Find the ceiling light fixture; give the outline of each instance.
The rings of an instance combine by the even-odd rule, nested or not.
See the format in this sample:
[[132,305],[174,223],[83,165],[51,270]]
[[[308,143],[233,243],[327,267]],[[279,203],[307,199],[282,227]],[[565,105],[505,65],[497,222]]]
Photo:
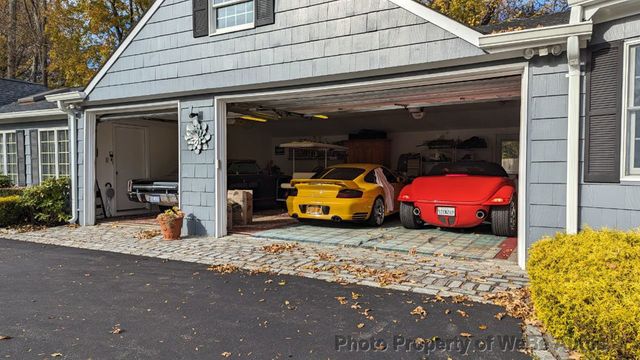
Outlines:
[[423,108],[409,108],[408,110],[413,118],[413,119],[418,120],[422,120],[425,116],[425,112]]
[[248,115],[244,115],[240,117],[241,119],[245,120],[258,122],[265,123],[269,120],[261,118],[260,118]]

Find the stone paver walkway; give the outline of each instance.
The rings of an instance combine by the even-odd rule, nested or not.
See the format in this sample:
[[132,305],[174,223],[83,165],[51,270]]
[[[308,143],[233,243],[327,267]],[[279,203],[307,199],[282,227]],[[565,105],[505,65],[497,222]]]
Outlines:
[[465,295],[475,301],[484,301],[483,297],[490,293],[525,286],[528,282],[525,272],[512,262],[501,260],[468,260],[443,256],[414,255],[366,248],[284,242],[242,235],[233,235],[222,239],[208,238],[189,238],[178,241],[164,241],[157,237],[150,239],[136,239],[141,230],[154,230],[156,225],[107,223],[92,227],[59,227],[24,233],[5,233],[0,236],[9,239],[62,246],[120,253],[213,265],[232,265],[250,271],[267,271],[343,283],[352,283],[370,286],[383,287],[432,295],[448,296]]
[[458,230],[460,229],[447,230],[431,227],[413,230],[404,228],[397,219],[393,219],[380,228],[374,228],[359,224],[342,223],[338,224],[328,223],[298,224],[256,232],[252,235],[261,238],[342,246],[371,248],[404,252],[414,251],[418,254],[431,255],[435,254],[468,258],[473,259],[492,259],[503,250],[501,246],[508,238],[493,235],[483,227],[477,232]]

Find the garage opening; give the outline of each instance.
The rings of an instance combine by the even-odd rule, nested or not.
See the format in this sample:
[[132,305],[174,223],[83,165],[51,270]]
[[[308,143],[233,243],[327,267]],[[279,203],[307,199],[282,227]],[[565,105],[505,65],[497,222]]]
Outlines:
[[[227,103],[226,141],[227,145],[228,231],[273,239],[337,245],[373,247],[379,249],[483,259],[510,259],[517,262],[517,229],[501,231],[491,224],[500,221],[517,227],[517,196],[519,175],[522,77],[518,75],[449,83],[313,96],[292,96],[255,101]],[[401,219],[402,201],[398,201],[404,186],[421,187],[421,198],[407,200],[417,223],[412,227]],[[378,211],[376,198],[368,195],[375,187],[382,204],[383,222],[373,218]],[[514,193],[495,193],[510,183]],[[443,181],[419,182],[425,176],[432,179],[439,174]],[[488,174],[476,169],[485,165],[495,170]],[[431,217],[420,215],[427,210],[435,212]],[[458,173],[452,169],[460,167],[467,169]],[[488,177],[497,177],[499,181],[487,181]],[[464,217],[472,217],[467,223],[461,222]]]
[[178,110],[162,110],[149,112],[104,114],[97,117],[96,132],[96,219],[103,221],[114,219],[120,220],[130,218],[137,222],[148,220],[152,221],[154,215],[166,208],[178,205]]

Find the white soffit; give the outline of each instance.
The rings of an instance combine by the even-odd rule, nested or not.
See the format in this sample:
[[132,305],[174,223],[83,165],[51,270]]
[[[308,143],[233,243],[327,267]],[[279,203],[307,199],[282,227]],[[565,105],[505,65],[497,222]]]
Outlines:
[[590,39],[593,29],[593,23],[589,21],[576,24],[568,24],[537,28],[518,31],[500,33],[480,36],[479,41],[480,47],[493,53],[496,52],[510,51],[522,49],[553,46],[553,45],[566,44],[567,39],[572,36],[577,36],[582,40],[586,40]]

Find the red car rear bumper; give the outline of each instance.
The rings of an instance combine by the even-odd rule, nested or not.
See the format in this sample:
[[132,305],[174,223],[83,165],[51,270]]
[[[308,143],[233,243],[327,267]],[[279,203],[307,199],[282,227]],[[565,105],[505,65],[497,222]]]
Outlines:
[[[490,206],[483,205],[479,204],[473,205],[466,204],[462,205],[456,204],[444,204],[423,203],[417,202],[413,204],[420,212],[420,217],[425,223],[436,226],[455,228],[466,228],[475,227],[481,224],[488,219],[490,212]],[[440,207],[455,208],[455,216],[450,216],[438,215],[437,209]],[[480,217],[478,212],[480,212],[485,215]]]

